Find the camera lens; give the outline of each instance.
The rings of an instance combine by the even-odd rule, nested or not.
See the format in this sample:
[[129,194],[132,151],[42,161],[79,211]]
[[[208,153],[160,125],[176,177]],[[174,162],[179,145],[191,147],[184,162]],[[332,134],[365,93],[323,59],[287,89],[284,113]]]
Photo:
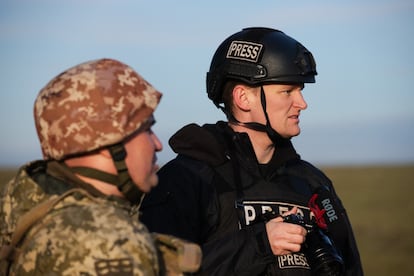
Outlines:
[[305,253],[308,258],[315,275],[328,276],[337,276],[342,275],[343,271],[343,261],[341,257],[338,253],[328,237],[319,229],[313,229],[308,233],[305,246]]
[[301,216],[292,214],[284,217],[284,221],[290,223],[300,225],[306,228],[308,232],[306,237],[306,241],[303,245],[303,250],[308,260],[314,275],[323,276],[338,276],[343,275],[343,260],[328,236],[314,223],[310,226],[306,225]]

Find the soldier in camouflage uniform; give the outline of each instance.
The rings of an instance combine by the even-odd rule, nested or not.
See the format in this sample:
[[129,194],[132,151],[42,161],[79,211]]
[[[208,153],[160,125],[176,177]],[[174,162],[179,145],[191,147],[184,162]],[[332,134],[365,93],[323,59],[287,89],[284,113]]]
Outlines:
[[[15,177],[8,184],[0,186],[0,241],[3,273],[14,275],[158,275],[160,271],[156,249],[151,235],[138,219],[138,209],[143,195],[159,182],[156,175],[157,168],[155,152],[162,150],[162,144],[150,128],[154,123],[153,113],[162,95],[130,67],[116,60],[101,59],[78,65],[57,76],[41,90],[35,102],[34,111],[35,122],[45,160],[35,161],[23,166]],[[26,228],[15,246],[10,246],[19,218],[21,224],[31,226]],[[46,211],[33,210],[46,202]],[[21,219],[25,213],[27,218]]]

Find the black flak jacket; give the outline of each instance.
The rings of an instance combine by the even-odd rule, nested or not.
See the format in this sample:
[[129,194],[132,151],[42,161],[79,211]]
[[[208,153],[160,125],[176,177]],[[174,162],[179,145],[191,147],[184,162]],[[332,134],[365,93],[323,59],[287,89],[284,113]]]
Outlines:
[[[276,256],[272,253],[266,232],[265,224],[268,219],[283,213],[296,205],[299,209],[298,213],[306,225],[315,228],[315,211],[309,203],[312,197],[317,194],[318,208],[326,212],[321,215],[328,228],[323,231],[329,239],[343,261],[344,275],[354,276],[363,275],[359,254],[350,223],[344,208],[334,189],[330,180],[319,170],[306,161],[301,160],[289,140],[281,146],[276,145],[275,153],[271,161],[264,166],[258,163],[247,133],[236,133],[224,122],[200,126],[191,124],[184,127],[171,137],[170,144],[178,156],[162,167],[159,173],[159,184],[143,200],[141,220],[148,226],[150,231],[171,234],[201,244],[203,251],[203,262],[199,275],[313,275],[312,269],[319,265],[306,250],[288,255]],[[318,247],[318,243],[311,246]]]

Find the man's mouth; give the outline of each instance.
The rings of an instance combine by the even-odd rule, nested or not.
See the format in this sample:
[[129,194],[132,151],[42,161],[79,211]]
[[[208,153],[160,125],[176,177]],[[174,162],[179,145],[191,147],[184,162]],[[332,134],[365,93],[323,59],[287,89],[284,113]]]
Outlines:
[[159,170],[159,165],[157,163],[158,159],[156,155],[155,155],[153,159],[153,168],[155,172]]

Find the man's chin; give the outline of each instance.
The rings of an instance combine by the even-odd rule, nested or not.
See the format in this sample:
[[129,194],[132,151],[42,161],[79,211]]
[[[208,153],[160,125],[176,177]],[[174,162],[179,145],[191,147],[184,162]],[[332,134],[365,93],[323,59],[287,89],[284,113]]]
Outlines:
[[300,131],[297,132],[296,132],[286,135],[282,135],[282,137],[286,139],[290,139],[299,135],[300,133]]
[[158,185],[158,176],[155,174],[153,174],[148,180],[148,192],[154,187]]
[[300,128],[296,129],[298,130],[292,131],[290,138],[297,136],[301,133],[301,132]]

